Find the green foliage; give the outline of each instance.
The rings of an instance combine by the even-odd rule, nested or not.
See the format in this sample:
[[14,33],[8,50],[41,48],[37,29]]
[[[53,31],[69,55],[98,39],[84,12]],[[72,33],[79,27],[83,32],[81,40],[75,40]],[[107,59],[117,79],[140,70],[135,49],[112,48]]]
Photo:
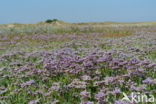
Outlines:
[[52,19],[54,20],[49,19],[44,22],[49,23],[57,22],[59,20],[57,19]]

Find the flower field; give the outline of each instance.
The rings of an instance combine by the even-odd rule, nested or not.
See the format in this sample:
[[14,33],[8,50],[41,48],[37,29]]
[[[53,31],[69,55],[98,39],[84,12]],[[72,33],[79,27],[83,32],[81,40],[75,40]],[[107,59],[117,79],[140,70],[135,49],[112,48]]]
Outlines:
[[[20,24],[6,25],[0,25],[0,103],[4,102],[7,104],[149,104],[156,104],[156,23],[96,23],[70,24],[62,22],[64,23],[46,24],[45,23],[24,25]],[[135,100],[134,102],[130,102],[122,100],[124,92],[128,97],[134,92],[148,95],[152,95],[155,97],[154,102],[144,102]]]

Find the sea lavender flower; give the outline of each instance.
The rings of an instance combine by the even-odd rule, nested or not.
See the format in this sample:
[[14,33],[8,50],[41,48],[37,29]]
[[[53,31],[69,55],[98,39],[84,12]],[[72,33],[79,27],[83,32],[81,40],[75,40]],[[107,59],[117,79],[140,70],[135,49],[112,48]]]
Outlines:
[[105,57],[100,57],[97,61],[98,63],[102,63],[107,62],[107,58]]
[[137,69],[134,71],[129,71],[128,74],[130,74],[131,77],[137,76],[142,77],[146,76],[145,75],[145,71],[141,69]]
[[121,92],[120,88],[115,88],[112,92],[112,94],[120,94]]
[[91,79],[91,77],[87,75],[84,75],[80,78],[85,81],[90,81]]
[[75,79],[67,86],[70,88],[76,88],[81,89],[85,89],[87,85],[87,83],[83,81],[80,81],[79,79]]
[[131,90],[141,92],[141,91],[145,91],[146,89],[146,85],[142,85],[135,87],[137,86],[131,85]]
[[82,91],[80,94],[82,98],[83,99],[87,99],[91,97],[91,95],[89,91],[88,93],[85,89],[85,91]]
[[39,104],[39,99],[35,100],[33,100],[28,103],[29,104]]
[[90,61],[86,61],[83,63],[85,67],[90,68],[88,67],[93,67],[94,64]]
[[94,82],[94,86],[98,87],[97,86],[105,85],[105,81],[103,80],[101,81],[96,81]]
[[105,97],[106,95],[102,92],[97,92],[99,93],[95,95],[95,97],[98,101],[100,104],[106,103],[105,102]]
[[54,91],[59,91],[60,89],[60,83],[59,82],[55,82],[55,84],[54,82],[49,90]]
[[113,84],[117,79],[117,77],[105,77],[105,81],[104,79],[106,85]]
[[143,65],[149,65],[150,63],[150,61],[146,60],[145,60],[140,63]]
[[110,68],[114,70],[120,69],[120,67],[118,66],[114,66]]
[[94,104],[94,102],[88,101],[84,101],[86,102],[82,102],[79,104]]
[[0,87],[0,95],[1,95],[7,92],[9,90],[6,88]]
[[22,89],[24,87],[30,86],[34,84],[35,84],[37,83],[33,80],[29,80],[31,81],[28,81],[24,83],[21,84]]
[[130,60],[129,64],[134,65],[138,64],[140,61],[138,59],[134,58],[135,59]]
[[149,68],[154,68],[156,65],[156,64],[152,63],[153,64],[150,64],[146,67]]
[[156,84],[156,79],[153,79],[149,77],[147,79],[143,80],[143,83],[146,84],[153,85],[151,84]]
[[126,61],[123,62],[121,62],[120,61],[119,66],[122,67],[127,64],[129,63]]
[[56,100],[55,98],[55,100],[50,103],[52,104],[60,104],[59,100]]

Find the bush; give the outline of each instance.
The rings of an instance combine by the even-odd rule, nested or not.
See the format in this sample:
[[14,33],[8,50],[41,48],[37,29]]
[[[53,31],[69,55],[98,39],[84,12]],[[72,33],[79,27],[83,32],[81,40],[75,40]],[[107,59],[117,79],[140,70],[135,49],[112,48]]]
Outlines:
[[44,22],[49,23],[50,23],[58,21],[57,19],[52,19],[54,20],[49,19]]

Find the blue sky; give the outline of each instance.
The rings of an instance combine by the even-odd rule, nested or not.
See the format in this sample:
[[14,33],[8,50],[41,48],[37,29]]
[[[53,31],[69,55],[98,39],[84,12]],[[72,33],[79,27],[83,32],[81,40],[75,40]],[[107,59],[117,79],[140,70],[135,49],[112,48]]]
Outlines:
[[124,22],[141,22],[152,21],[156,21],[156,0],[0,0],[0,24],[13,23],[36,23],[41,21],[45,21],[47,19],[52,19],[56,18],[67,22],[103,22],[107,21]]

